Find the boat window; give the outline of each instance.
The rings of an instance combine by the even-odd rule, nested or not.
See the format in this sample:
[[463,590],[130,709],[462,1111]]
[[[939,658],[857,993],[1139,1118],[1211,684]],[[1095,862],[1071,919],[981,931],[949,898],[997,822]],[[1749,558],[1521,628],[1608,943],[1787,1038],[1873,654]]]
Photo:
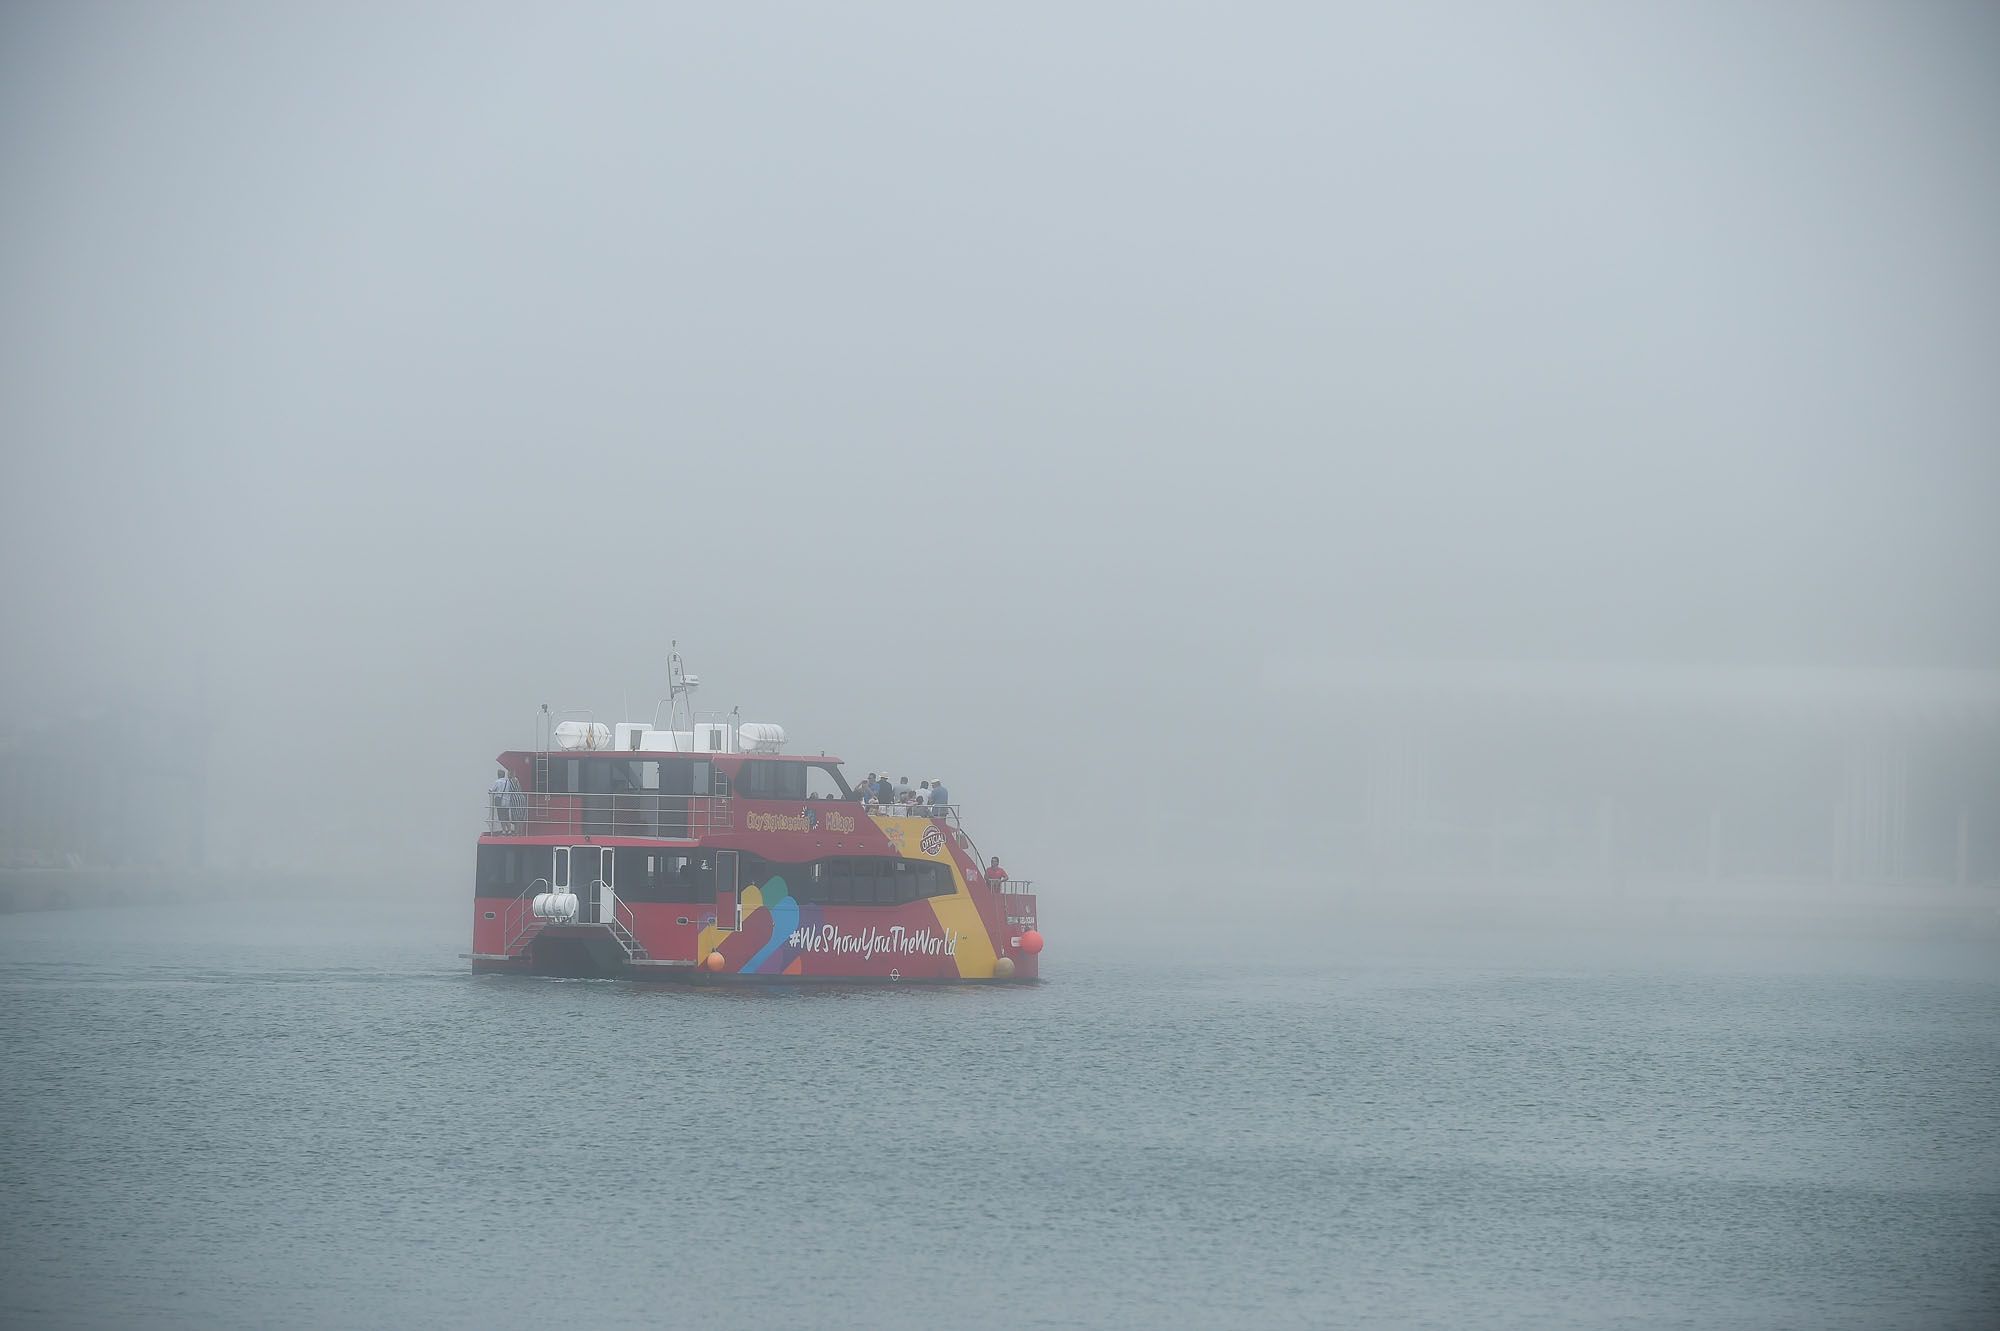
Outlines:
[[619,847],[616,852],[616,881],[621,895],[636,901],[663,902],[704,902],[714,900],[714,871],[696,856],[639,847]]
[[709,793],[711,764],[707,761],[684,758],[669,758],[647,763],[645,767],[655,769],[650,778],[642,772],[641,782],[651,779],[652,784],[642,784],[642,789],[668,795],[704,795]]
[[833,904],[853,904],[853,880],[845,875],[829,875],[819,881],[815,895],[817,900]]
[[551,760],[546,766],[542,791],[554,793],[706,795],[711,793],[712,765],[709,761],[684,758],[645,760],[594,757]]
[[736,784],[737,794],[752,798],[774,800],[805,800],[807,792],[807,769],[803,764],[752,760],[744,763],[739,772]]
[[930,897],[950,895],[957,889],[949,867],[936,862],[895,858],[843,856],[821,860],[810,866],[797,866],[787,877],[795,897],[806,904],[899,905]]
[[851,799],[852,795],[836,767],[830,764],[824,765],[815,764],[807,768],[807,798],[816,800],[833,799]]
[[601,763],[607,772],[609,788],[613,793],[658,793],[661,787],[661,765],[659,761],[639,760],[611,760]]
[[583,789],[582,760],[573,758],[550,761],[547,765],[545,791],[555,793],[574,793]]
[[476,890],[479,895],[516,895],[538,879],[548,880],[551,868],[551,853],[548,847],[520,847],[496,845],[480,845],[477,855]]

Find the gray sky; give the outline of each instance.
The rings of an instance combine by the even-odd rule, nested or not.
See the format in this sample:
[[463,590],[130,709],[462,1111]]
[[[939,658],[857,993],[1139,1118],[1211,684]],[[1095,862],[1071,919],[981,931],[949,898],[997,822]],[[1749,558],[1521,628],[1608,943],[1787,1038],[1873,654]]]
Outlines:
[[[995,802],[1022,781],[1098,783],[1110,747],[1167,763],[1142,780],[1183,784],[1200,770],[1159,737],[1241,705],[1263,662],[1361,657],[1951,667],[2000,665],[2000,261],[2000,9],[1972,4],[793,6],[13,5],[0,14],[0,685],[13,716],[205,686],[218,723],[218,790],[241,837],[348,847],[338,830],[296,825],[296,783],[334,783],[375,811],[430,810],[412,846],[463,859],[487,755],[526,740],[537,702],[650,712],[668,638],[680,638],[712,695],[868,767],[890,760]],[[267,737],[288,721],[314,738],[275,772]]]

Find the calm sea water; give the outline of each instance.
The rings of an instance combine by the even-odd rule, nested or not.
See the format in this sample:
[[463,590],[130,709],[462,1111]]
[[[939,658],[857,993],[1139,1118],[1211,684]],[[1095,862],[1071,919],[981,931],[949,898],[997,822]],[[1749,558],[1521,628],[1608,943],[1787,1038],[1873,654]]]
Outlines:
[[1509,949],[1474,940],[1359,939],[1272,969],[1170,948],[1052,947],[1040,987],[723,990],[469,976],[456,925],[264,913],[218,923],[163,911],[0,917],[0,1322],[10,1326],[777,1326],[1992,1327],[2000,1306],[2000,986],[1981,952],[1760,958],[1755,951],[1619,960],[1597,946]]

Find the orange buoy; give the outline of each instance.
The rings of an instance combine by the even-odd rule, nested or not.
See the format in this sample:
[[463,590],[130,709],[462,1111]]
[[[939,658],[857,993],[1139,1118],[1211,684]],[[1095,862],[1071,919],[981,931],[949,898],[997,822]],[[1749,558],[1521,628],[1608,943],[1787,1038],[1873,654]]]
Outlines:
[[709,953],[704,963],[707,969],[713,972],[719,972],[723,970],[727,962],[719,951]]
[[1039,954],[1044,945],[1044,940],[1041,934],[1035,930],[1029,930],[1020,937],[1020,946],[1023,951],[1032,956]]

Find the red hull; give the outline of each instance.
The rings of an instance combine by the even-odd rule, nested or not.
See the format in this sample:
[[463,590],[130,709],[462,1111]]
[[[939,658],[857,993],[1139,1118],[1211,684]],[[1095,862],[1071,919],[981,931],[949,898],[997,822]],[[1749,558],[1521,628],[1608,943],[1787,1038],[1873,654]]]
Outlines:
[[[687,980],[840,981],[1018,981],[1038,978],[1035,897],[982,874],[970,838],[949,819],[880,813],[851,800],[786,801],[717,797],[680,800],[672,815],[673,836],[620,836],[618,823],[659,814],[586,808],[584,796],[542,800],[523,821],[535,835],[483,835],[473,923],[474,968],[481,970]],[[540,892],[572,890],[575,918],[540,918],[532,910]]]

